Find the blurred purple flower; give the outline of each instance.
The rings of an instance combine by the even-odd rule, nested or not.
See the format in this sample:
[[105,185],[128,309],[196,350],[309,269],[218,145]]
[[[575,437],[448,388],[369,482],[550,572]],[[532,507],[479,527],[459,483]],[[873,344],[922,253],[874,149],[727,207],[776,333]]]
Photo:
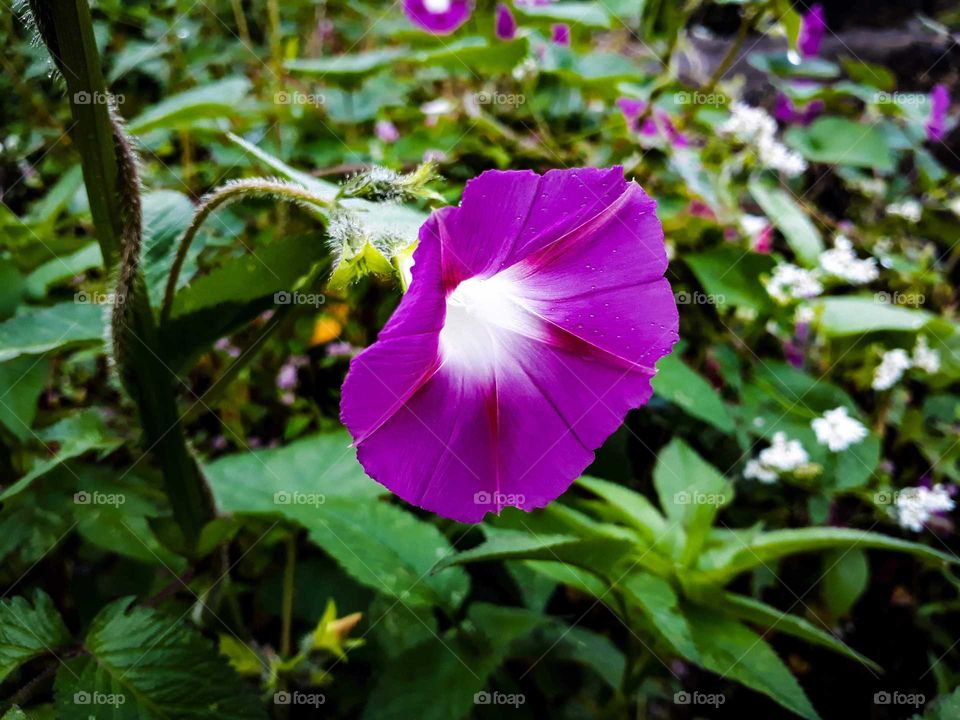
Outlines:
[[669,115],[664,111],[655,109],[650,117],[645,118],[641,124],[640,119],[647,107],[647,102],[633,98],[619,97],[616,103],[625,117],[630,130],[645,136],[655,136],[658,132],[675,147],[686,147],[690,144],[688,138],[676,129]]
[[404,0],[404,10],[409,19],[415,24],[427,31],[437,35],[446,35],[455,31],[468,20],[472,12],[472,0]]
[[357,353],[357,349],[349,343],[345,341],[338,341],[329,344],[326,348],[326,353],[328,357],[340,358],[345,357],[351,357]]
[[818,3],[812,6],[809,12],[803,15],[798,40],[798,50],[804,59],[812,58],[818,55],[823,37],[826,31],[826,27],[823,6]]
[[516,34],[517,26],[516,21],[509,7],[503,3],[498,3],[496,7],[495,24],[495,32],[498,39],[503,40],[513,40]]
[[776,119],[787,124],[795,124],[807,126],[823,112],[825,105],[822,100],[814,100],[799,109],[790,98],[783,93],[779,93],[776,98],[774,112]]
[[941,140],[945,131],[946,118],[950,103],[950,96],[948,88],[945,84],[940,83],[935,86],[930,93],[931,109],[928,119],[925,126],[927,138],[931,141],[936,142]]
[[677,342],[678,313],[669,282],[663,276],[668,262],[655,202],[619,168],[552,170],[542,176],[530,171],[487,171],[467,184],[460,204],[435,210],[421,229],[410,288],[374,344],[352,359],[342,392],[341,419],[354,437],[359,460],[370,476],[410,503],[458,521],[474,522],[509,505],[528,511],[545,505],[563,493],[594,459],[594,452],[622,423],[627,412],[649,401],[655,364]]
[[562,46],[570,46],[570,35],[569,26],[562,23],[551,25],[551,36],[553,43]]
[[214,345],[214,347],[217,351],[224,352],[231,358],[236,358],[240,356],[241,352],[239,348],[235,345],[232,342],[229,338],[220,338]]
[[380,141],[386,143],[392,143],[397,141],[400,136],[399,132],[394,124],[388,120],[378,120],[375,125],[375,134]]

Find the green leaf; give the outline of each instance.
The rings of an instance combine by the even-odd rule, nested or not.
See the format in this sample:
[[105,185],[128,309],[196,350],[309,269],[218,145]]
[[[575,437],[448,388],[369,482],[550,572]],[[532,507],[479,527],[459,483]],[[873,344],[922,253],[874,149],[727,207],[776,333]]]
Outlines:
[[669,582],[663,578],[644,572],[634,572],[619,580],[615,587],[620,589],[629,603],[639,608],[654,629],[665,638],[675,651],[691,662],[698,662],[699,653],[693,639],[690,628],[679,605],[679,599]]
[[87,409],[67,417],[54,425],[39,431],[38,436],[42,441],[56,443],[59,447],[56,453],[53,457],[37,462],[28,473],[0,493],[0,502],[8,500],[24,490],[37,479],[69,460],[80,456],[92,450],[98,450],[103,455],[113,450],[122,443],[122,439],[115,436],[106,426],[102,419],[94,410]]
[[843,296],[841,297],[828,297],[812,302],[811,307],[819,315],[819,326],[828,336],[839,337],[879,331],[892,331],[915,332],[921,329],[935,317],[928,311],[894,305],[879,301],[874,296]]
[[825,570],[822,579],[822,595],[831,613],[836,617],[847,614],[866,589],[869,581],[869,564],[865,553],[857,549],[840,553],[828,553],[823,558]]
[[369,78],[356,90],[328,87],[323,90],[324,108],[331,121],[340,124],[354,124],[371,121],[385,108],[401,106],[406,103],[406,88],[389,76],[385,74]]
[[[195,210],[193,203],[185,194],[169,190],[161,190],[144,194],[142,198],[143,224],[143,245],[141,265],[152,307],[160,307],[163,298],[166,282],[175,257],[178,242],[188,227]],[[192,243],[181,270],[179,290],[195,274],[197,257],[204,248],[204,234],[200,234]]]
[[63,720],[86,720],[94,713],[97,717],[136,718],[202,718],[230,720],[257,720],[267,717],[253,688],[242,681],[211,645],[181,618],[167,616],[151,609],[131,606],[131,598],[124,598],[107,605],[93,620],[84,641],[84,647],[89,654],[69,659],[57,673],[55,695],[58,712]]
[[798,553],[828,550],[863,549],[877,549],[909,553],[922,560],[943,565],[957,562],[956,556],[939,551],[925,545],[871,532],[847,528],[809,527],[805,528],[780,530],[761,533],[745,542],[734,540],[723,547],[708,551],[701,557],[699,566],[703,576],[711,581],[726,582],[742,572],[761,565],[768,565],[781,558]]
[[89,243],[79,250],[67,256],[58,257],[43,264],[28,275],[26,279],[26,289],[29,296],[36,300],[44,298],[50,288],[63,283],[91,269],[103,267],[103,260],[100,248],[97,243]]
[[750,193],[770,220],[783,234],[788,244],[801,263],[809,267],[816,267],[819,261],[819,256],[825,249],[821,235],[807,214],[788,191],[778,186],[774,180],[753,175],[749,183]]
[[659,454],[652,478],[661,504],[669,520],[689,524],[695,516],[698,504],[712,506],[717,510],[730,502],[734,496],[731,483],[724,478],[717,469],[705,461],[691,448],[679,438],[675,438]]
[[21,442],[25,441],[31,436],[31,428],[37,412],[37,401],[46,383],[50,365],[49,361],[42,357],[22,356],[0,364],[0,422]]
[[2,720],[28,720],[27,716],[20,707],[14,705],[2,716]]
[[71,637],[51,599],[44,592],[37,590],[34,595],[32,603],[23,597],[16,597],[0,600],[0,683],[21,665],[33,659],[55,651],[71,641]]
[[105,325],[103,308],[94,304],[70,302],[46,307],[32,307],[23,309],[16,315],[0,324],[0,363],[24,355],[34,355],[69,346],[84,343],[102,343]]
[[840,639],[800,617],[779,610],[753,598],[732,593],[723,593],[722,606],[738,618],[761,627],[766,635],[772,632],[781,632],[804,640],[812,644],[821,646],[859,662],[876,672],[882,673],[883,669],[879,665],[852,649]]
[[515,10],[523,17],[553,23],[562,22],[577,24],[592,28],[607,29],[611,28],[611,17],[603,2],[561,2],[539,5],[525,4],[516,6]]
[[707,251],[689,255],[683,257],[707,294],[712,295],[719,306],[729,305],[749,308],[759,312],[767,311],[773,307],[772,299],[760,280],[761,276],[770,274],[776,261],[769,255],[743,250],[724,244]]
[[666,523],[664,518],[649,499],[637,492],[620,484],[583,475],[578,481],[580,485],[607,501],[610,507],[627,523],[636,529],[650,542],[654,542],[666,531]]
[[769,697],[787,709],[808,720],[820,720],[818,715],[800,685],[780,658],[765,640],[739,622],[721,613],[703,608],[689,608],[686,614],[699,652],[699,665],[723,677],[733,679]]
[[[548,621],[547,617],[521,609],[474,603],[470,607],[466,624],[469,630],[451,630],[442,637],[434,637],[402,654],[381,672],[369,697],[363,717],[367,720],[448,720],[466,717],[475,706],[475,696],[483,690],[489,677],[511,653],[512,645]],[[499,692],[508,692],[494,687]]]
[[735,428],[733,419],[718,392],[696,372],[690,368],[675,353],[661,358],[657,364],[657,373],[652,380],[653,390],[661,397],[677,405],[693,416],[708,423],[724,433],[732,433]]
[[352,78],[368,75],[373,72],[393,65],[398,59],[405,58],[409,51],[403,47],[384,48],[347,55],[340,55],[306,59],[287,60],[285,64],[287,70],[308,75],[317,75],[333,79]]
[[895,168],[895,156],[887,142],[886,135],[876,124],[866,125],[843,118],[830,116],[817,119],[808,127],[793,126],[783,135],[786,142],[810,161],[875,169],[881,172],[892,172]]
[[317,506],[328,500],[373,501],[385,492],[381,486],[368,478],[357,460],[351,437],[344,429],[336,432],[315,435],[298,440],[284,447],[229,455],[203,465],[203,471],[218,507],[227,513],[283,513],[285,505],[300,504],[310,495],[317,496]]
[[247,94],[251,86],[250,81],[242,77],[235,77],[207,83],[197,87],[168,97],[159,103],[147,109],[127,124],[129,132],[139,135],[159,129],[179,129],[191,127],[199,121],[220,118],[228,118],[237,115],[237,107]]
[[626,657],[607,637],[578,626],[568,625],[562,622],[554,622],[535,629],[528,637],[517,642],[517,655],[529,657],[541,657],[548,654],[552,662],[562,662],[577,663],[593,670],[599,678],[608,684],[613,691],[621,691],[626,665]]

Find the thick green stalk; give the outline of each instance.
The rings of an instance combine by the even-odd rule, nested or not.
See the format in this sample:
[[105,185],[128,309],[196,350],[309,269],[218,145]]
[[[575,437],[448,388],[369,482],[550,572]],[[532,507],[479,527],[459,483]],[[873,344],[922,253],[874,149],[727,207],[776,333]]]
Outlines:
[[136,265],[139,259],[139,190],[131,150],[120,125],[111,117],[87,0],[33,0],[30,4],[41,35],[64,78],[74,122],[69,132],[80,155],[83,173],[96,233],[108,271],[119,278],[118,298],[126,304],[125,311],[114,315],[115,345],[123,350],[118,360],[120,374],[138,406],[147,449],[160,465],[174,514],[186,540],[192,545],[205,523],[214,516],[213,503],[195,459],[188,450],[175,403],[174,374],[160,359],[157,326]]

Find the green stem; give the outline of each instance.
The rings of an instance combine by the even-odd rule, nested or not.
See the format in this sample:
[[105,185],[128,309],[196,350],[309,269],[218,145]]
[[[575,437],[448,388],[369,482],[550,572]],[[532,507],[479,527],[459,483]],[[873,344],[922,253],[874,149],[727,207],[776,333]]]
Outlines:
[[328,201],[312,193],[304,187],[286,181],[266,179],[255,179],[232,182],[216,190],[202,200],[178,247],[176,256],[166,283],[161,315],[161,323],[165,324],[170,316],[179,276],[191,245],[199,229],[216,209],[230,203],[250,196],[270,197],[290,202],[311,204],[326,207],[330,205]]
[[[112,121],[105,99],[107,95],[87,0],[32,0],[30,4],[42,37],[65,80],[74,123],[70,132],[80,157],[92,218],[107,270],[123,278],[133,273],[131,287],[140,288],[125,300],[131,304],[124,323],[114,328],[125,348],[121,371],[138,407],[147,448],[161,467],[173,513],[189,546],[194,544],[204,524],[214,516],[213,503],[194,457],[189,453],[178,417],[172,388],[175,376],[160,359],[155,320],[135,264],[140,259],[129,243],[139,241],[140,228],[129,226],[132,221],[139,222],[139,187],[132,187],[121,154],[129,148],[120,126]],[[128,267],[118,268],[125,249]]]
[[280,653],[283,658],[289,657],[292,647],[291,639],[293,606],[295,584],[296,550],[296,537],[292,536],[286,540],[286,559],[283,583],[283,595],[281,641]]

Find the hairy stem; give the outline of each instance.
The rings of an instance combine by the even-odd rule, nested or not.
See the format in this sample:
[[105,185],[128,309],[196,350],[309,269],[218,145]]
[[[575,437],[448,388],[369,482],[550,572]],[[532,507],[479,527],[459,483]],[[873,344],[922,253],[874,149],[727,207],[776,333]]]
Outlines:
[[170,315],[180,273],[190,248],[199,229],[215,210],[227,204],[249,197],[268,197],[296,203],[329,207],[329,201],[314,194],[300,185],[277,179],[254,179],[232,182],[214,191],[202,199],[189,226],[180,241],[175,258],[166,283],[161,315],[161,322],[166,323]]
[[193,545],[204,523],[214,516],[213,503],[196,462],[188,450],[176,410],[172,371],[160,360],[156,326],[139,270],[140,212],[136,157],[118,119],[111,115],[87,0],[31,0],[30,5],[39,33],[65,81],[74,123],[69,131],[79,153],[93,221],[107,270],[118,278],[118,308],[114,311],[113,335],[121,377],[137,405],[147,449],[160,465],[174,515],[188,544]]

